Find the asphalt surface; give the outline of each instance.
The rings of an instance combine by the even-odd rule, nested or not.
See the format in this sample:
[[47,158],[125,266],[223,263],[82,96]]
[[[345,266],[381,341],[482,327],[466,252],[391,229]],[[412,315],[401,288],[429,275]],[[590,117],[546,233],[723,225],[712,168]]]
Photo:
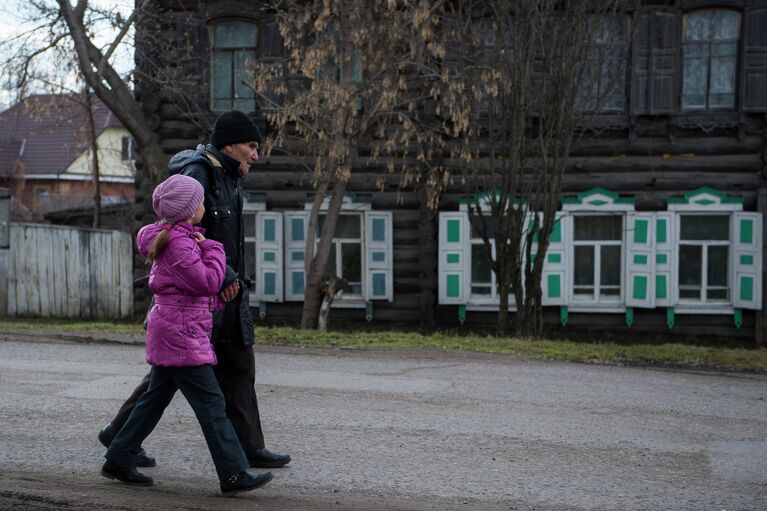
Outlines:
[[767,510],[767,378],[763,375],[717,374],[534,361],[511,357],[436,351],[257,349],[257,388],[268,448],[289,452],[295,461],[275,471],[275,480],[264,488],[229,500],[217,496],[218,482],[199,427],[184,399],[178,394],[144,447],[160,461],[157,468],[144,469],[157,482],[152,488],[132,488],[99,476],[103,451],[95,436],[147,370],[141,345],[47,339],[51,334],[0,334],[0,509],[35,510],[291,509],[378,510],[476,509],[489,510]]

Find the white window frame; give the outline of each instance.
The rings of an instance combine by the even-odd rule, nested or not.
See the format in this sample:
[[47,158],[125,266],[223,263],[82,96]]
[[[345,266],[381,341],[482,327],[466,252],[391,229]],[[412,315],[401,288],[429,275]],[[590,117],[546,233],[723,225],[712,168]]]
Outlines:
[[[254,260],[252,263],[252,268],[246,266],[246,272],[253,282],[248,294],[249,305],[255,306],[259,303],[256,292],[258,275],[258,249],[257,245],[258,231],[258,213],[266,210],[266,197],[260,196],[251,196],[243,201],[242,217],[243,225],[243,229],[247,217],[252,216],[254,227],[254,236],[244,236],[244,244],[252,243],[254,250]],[[243,258],[245,253],[245,246],[243,246]]]
[[[677,265],[677,275],[679,275],[679,264],[681,264],[681,252],[682,246],[690,246],[701,247],[702,251],[701,258],[701,272],[700,299],[686,298],[682,296],[683,289],[691,286],[683,286],[677,277],[677,285],[679,292],[678,304],[682,306],[711,306],[731,305],[733,291],[731,282],[733,225],[732,214],[724,212],[687,212],[678,214],[678,223],[679,227],[676,241]],[[685,217],[705,216],[715,215],[728,218],[728,240],[682,240],[682,225]],[[728,250],[726,271],[727,277],[727,287],[717,287],[717,289],[727,289],[727,299],[708,299],[708,259],[709,247],[726,246]]]
[[[723,193],[707,187],[703,187],[686,193],[683,197],[668,199],[668,212],[673,213],[675,227],[673,251],[675,260],[674,282],[672,282],[675,300],[675,312],[681,314],[732,314],[734,310],[732,298],[735,291],[733,278],[735,249],[733,241],[735,233],[734,218],[738,212],[743,210],[742,199],[730,197]],[[730,295],[728,301],[709,302],[705,303],[701,301],[681,298],[679,290],[679,280],[678,269],[680,254],[681,228],[681,216],[695,214],[712,215],[716,214],[729,215],[730,221],[728,264],[728,285],[730,289]]]
[[[342,245],[345,243],[359,243],[360,249],[360,280],[359,285],[360,289],[360,293],[352,293],[346,290],[339,291],[334,298],[334,305],[337,300],[355,301],[364,300],[364,294],[366,283],[366,270],[367,272],[365,257],[366,224],[364,216],[362,212],[354,211],[339,211],[339,220],[341,216],[349,216],[356,217],[359,223],[360,238],[342,238],[334,237],[331,243],[335,249],[335,259],[336,268],[340,274],[343,262]],[[320,240],[318,231],[315,241],[315,254],[318,247]],[[326,211],[321,211],[320,216],[327,215]],[[343,278],[342,273],[337,276]]]
[[[490,213],[490,192],[485,192],[471,199],[465,199],[461,201],[457,212],[440,212],[440,230],[443,230],[443,226],[447,220],[460,219],[462,226],[460,234],[462,249],[455,247],[447,249],[448,244],[444,232],[440,233],[440,257],[438,270],[440,282],[439,304],[458,304],[465,305],[467,310],[476,311],[497,311],[500,303],[500,297],[498,293],[496,273],[491,268],[491,296],[474,294],[471,290],[473,284],[471,280],[472,260],[472,246],[477,245],[485,246],[482,238],[473,238],[469,204],[476,206],[478,201],[483,214],[489,217]],[[462,276],[460,298],[448,298],[445,289],[447,283],[442,279],[447,272]],[[461,259],[460,270],[445,259],[447,251],[459,255]],[[508,311],[516,311],[516,305],[513,290],[509,290]],[[494,238],[489,238],[493,258],[496,254],[496,247]]]
[[[565,279],[567,290],[563,298],[570,312],[589,312],[622,313],[626,310],[627,283],[626,260],[629,251],[627,247],[628,241],[626,229],[628,216],[635,211],[634,200],[602,188],[593,188],[579,194],[575,197],[562,199],[562,215],[570,218],[564,218],[563,229],[563,241],[565,245],[566,261]],[[619,299],[603,300],[594,299],[590,301],[574,299],[574,267],[575,261],[574,216],[605,216],[608,215],[622,215],[622,236],[620,242],[610,240],[610,244],[621,244],[621,262],[620,275],[621,281]],[[579,243],[591,244],[596,241],[584,241]],[[595,263],[602,258],[595,255]],[[599,281],[595,272],[595,283]],[[593,296],[597,296],[596,288]]]
[[[625,259],[626,251],[624,246],[626,242],[626,215],[621,212],[621,240],[587,240],[575,241],[575,219],[586,217],[601,217],[614,216],[615,213],[604,212],[574,213],[572,221],[572,235],[570,244],[573,256],[569,259],[572,261],[570,283],[572,294],[570,302],[574,305],[594,305],[601,306],[622,305],[624,301],[625,279]],[[593,286],[584,286],[594,288],[590,298],[585,295],[579,295],[575,293],[576,288],[575,279],[575,250],[576,246],[594,246],[594,277]],[[608,286],[612,288],[618,287],[618,295],[604,295],[610,298],[601,297],[601,250],[602,246],[620,246],[620,266],[619,270],[620,284],[616,286]]]
[[[468,275],[469,285],[469,302],[478,305],[498,305],[500,299],[498,292],[497,278],[495,273],[490,267],[490,284],[483,283],[475,284],[472,280],[471,272],[473,265],[473,246],[479,246],[485,251],[484,241],[480,238],[476,238],[470,237],[469,258],[470,258]],[[478,286],[490,286],[490,294],[478,294],[474,293],[473,288]],[[489,239],[492,257],[495,258],[496,254],[496,245],[494,239]]]
[[[346,193],[342,201],[339,215],[358,214],[361,222],[360,236],[361,254],[361,294],[352,294],[342,292],[337,295],[332,304],[333,308],[365,308],[369,301],[380,300],[393,301],[393,262],[392,215],[390,211],[378,210],[372,210],[371,203],[367,198],[362,198],[353,193]],[[385,242],[372,242],[372,233],[367,232],[373,218],[383,218],[385,222]],[[372,286],[371,277],[372,273],[385,273],[386,293],[382,296],[372,296]],[[369,259],[374,246],[376,252],[384,252],[384,262],[376,262],[374,269]],[[308,198],[302,213],[308,219],[313,204],[313,198]],[[330,203],[330,195],[326,195],[320,208],[320,214],[326,214]],[[336,244],[336,257],[340,257],[340,244],[344,241],[357,241],[349,239],[334,239],[333,243]],[[320,240],[318,235],[315,241],[315,251]],[[337,258],[337,264],[342,261]]]

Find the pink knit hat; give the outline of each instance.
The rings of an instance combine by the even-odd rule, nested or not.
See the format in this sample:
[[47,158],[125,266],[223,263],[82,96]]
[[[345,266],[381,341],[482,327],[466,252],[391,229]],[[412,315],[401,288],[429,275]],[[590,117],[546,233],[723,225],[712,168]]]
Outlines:
[[152,194],[154,210],[159,217],[173,223],[184,220],[192,216],[203,201],[204,193],[202,185],[194,178],[180,174],[174,174],[157,186]]

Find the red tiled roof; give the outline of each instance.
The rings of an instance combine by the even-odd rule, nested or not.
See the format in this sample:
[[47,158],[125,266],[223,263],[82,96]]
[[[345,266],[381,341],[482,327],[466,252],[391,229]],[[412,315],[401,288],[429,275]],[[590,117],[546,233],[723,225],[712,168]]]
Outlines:
[[15,171],[20,149],[22,145],[21,141],[11,140],[6,141],[0,141],[0,177],[9,177],[15,175]]
[[[22,159],[25,174],[55,174],[63,172],[88,145],[86,109],[77,101],[81,99],[78,95],[33,95],[0,113],[0,176],[13,171],[15,165],[9,164],[9,158],[15,162],[23,143]],[[93,101],[97,135],[109,128],[122,128],[121,123],[95,95]]]

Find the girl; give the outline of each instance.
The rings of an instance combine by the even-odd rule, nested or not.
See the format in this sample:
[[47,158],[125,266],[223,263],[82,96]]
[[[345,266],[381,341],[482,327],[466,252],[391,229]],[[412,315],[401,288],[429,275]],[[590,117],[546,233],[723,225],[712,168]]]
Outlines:
[[152,263],[149,285],[154,294],[154,304],[148,316],[146,347],[146,359],[152,367],[149,388],[140,398],[126,423],[113,440],[105,455],[106,460],[101,471],[102,476],[135,485],[152,485],[153,479],[136,471],[133,452],[153,430],[176,391],[180,390],[194,411],[204,434],[220,480],[221,493],[231,495],[257,488],[269,482],[274,476],[270,473],[254,475],[246,471],[249,464],[230,422],[225,414],[225,401],[212,369],[217,360],[209,339],[212,326],[212,310],[221,308],[223,304],[217,293],[229,284],[224,282],[226,270],[225,255],[221,242],[206,239],[201,228],[196,227],[204,213],[202,185],[193,178],[176,173],[159,185],[153,193],[153,207],[161,221],[142,227],[137,236],[137,246],[140,254]]

